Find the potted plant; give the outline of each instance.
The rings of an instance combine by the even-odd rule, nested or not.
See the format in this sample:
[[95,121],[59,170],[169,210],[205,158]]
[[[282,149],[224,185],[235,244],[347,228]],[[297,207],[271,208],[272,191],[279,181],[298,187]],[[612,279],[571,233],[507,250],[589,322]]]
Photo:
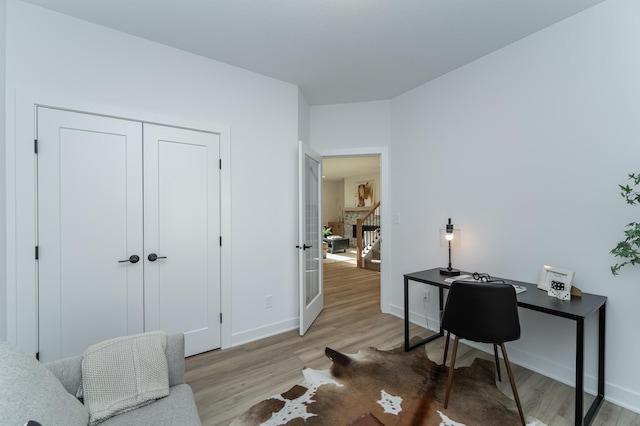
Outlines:
[[328,236],[332,235],[332,228],[325,225],[324,224],[322,229],[323,241],[323,259],[326,258],[328,250],[328,243],[326,239]]
[[[624,233],[626,238],[618,243],[616,247],[609,252],[623,261],[611,266],[611,271],[614,276],[619,274],[620,269],[627,264],[633,265],[640,264],[640,223],[636,222],[632,222],[627,225]],[[619,185],[622,197],[626,200],[627,204],[632,205],[640,204],[640,191],[637,189],[640,184],[640,173],[630,173],[627,178],[634,183],[631,185]]]

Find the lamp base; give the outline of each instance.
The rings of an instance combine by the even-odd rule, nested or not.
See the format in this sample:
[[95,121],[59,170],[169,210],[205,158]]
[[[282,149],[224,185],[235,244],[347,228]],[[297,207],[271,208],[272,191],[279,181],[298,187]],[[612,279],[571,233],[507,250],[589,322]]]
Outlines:
[[442,268],[440,269],[440,273],[441,275],[452,276],[458,276],[461,274],[460,270],[452,268]]

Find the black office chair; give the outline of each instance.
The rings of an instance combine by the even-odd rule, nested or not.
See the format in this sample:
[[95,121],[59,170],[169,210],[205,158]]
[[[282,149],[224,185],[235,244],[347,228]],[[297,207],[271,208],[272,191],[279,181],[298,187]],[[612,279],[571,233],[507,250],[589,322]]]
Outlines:
[[495,360],[499,379],[500,380],[500,369],[497,346],[501,348],[511,386],[522,423],[525,426],[525,420],[504,343],[520,339],[520,327],[515,289],[510,284],[498,283],[486,283],[455,281],[451,285],[441,321],[442,328],[447,331],[444,354],[443,365],[446,365],[447,356],[450,334],[455,335],[444,404],[444,408],[447,408],[450,395],[458,343],[460,339],[493,344]]

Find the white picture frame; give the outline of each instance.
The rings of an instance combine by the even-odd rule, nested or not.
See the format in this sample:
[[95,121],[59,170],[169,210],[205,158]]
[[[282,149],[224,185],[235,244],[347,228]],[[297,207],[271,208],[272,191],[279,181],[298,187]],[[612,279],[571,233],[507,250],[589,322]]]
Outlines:
[[554,267],[546,265],[544,265],[541,271],[537,286],[537,288],[548,292],[551,287],[551,281],[557,281],[563,283],[565,291],[570,291],[574,275],[574,271]]

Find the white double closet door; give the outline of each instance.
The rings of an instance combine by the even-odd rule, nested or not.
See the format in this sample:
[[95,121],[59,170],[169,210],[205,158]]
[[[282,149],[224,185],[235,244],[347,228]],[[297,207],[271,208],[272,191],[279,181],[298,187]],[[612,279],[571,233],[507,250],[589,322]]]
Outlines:
[[109,338],[154,330],[185,333],[186,354],[190,355],[220,347],[220,252],[219,135],[203,132],[41,107],[37,109],[38,167],[38,348],[41,362],[80,354],[90,345]]

